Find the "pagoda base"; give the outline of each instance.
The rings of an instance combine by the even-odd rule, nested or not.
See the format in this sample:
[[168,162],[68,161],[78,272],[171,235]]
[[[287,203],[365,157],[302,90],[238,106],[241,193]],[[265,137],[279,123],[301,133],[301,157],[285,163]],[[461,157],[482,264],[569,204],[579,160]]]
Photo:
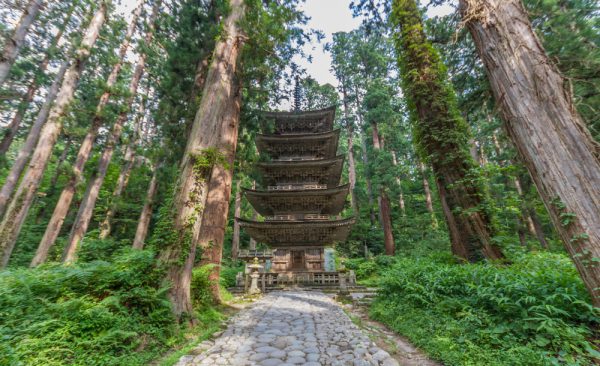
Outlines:
[[[263,272],[259,273],[258,284],[259,288],[264,292],[271,290],[300,287],[314,289],[338,289],[343,284],[350,288],[356,287],[356,277],[353,271],[343,273],[337,272],[282,272],[278,273],[268,272]],[[243,289],[246,293],[251,282],[250,275],[239,272],[236,277],[236,289],[240,291]]]

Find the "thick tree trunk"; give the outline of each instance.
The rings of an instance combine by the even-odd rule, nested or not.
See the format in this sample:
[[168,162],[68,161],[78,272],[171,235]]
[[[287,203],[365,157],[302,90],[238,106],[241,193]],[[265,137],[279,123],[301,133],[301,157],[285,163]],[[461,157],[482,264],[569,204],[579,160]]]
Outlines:
[[449,228],[453,254],[472,262],[486,258],[499,259],[504,256],[492,240],[493,232],[492,221],[483,204],[485,191],[474,175],[478,174],[475,163],[469,154],[468,145],[469,135],[468,126],[457,110],[456,99],[451,86],[447,79],[447,74],[439,55],[425,36],[421,15],[415,0],[394,0],[392,20],[400,29],[400,33],[395,35],[396,45],[400,55],[400,63],[405,95],[410,102],[414,124],[413,128],[416,141],[430,164],[435,176],[445,216]]
[[158,167],[153,168],[153,174],[147,190],[146,199],[139,218],[135,236],[133,243],[132,248],[137,249],[143,249],[149,226],[152,217],[152,213],[154,197],[156,195],[157,187],[157,175]]
[[[231,0],[230,5],[231,11],[223,23],[223,33],[216,45],[206,79],[201,101],[184,154],[178,188],[174,201],[174,225],[179,235],[179,241],[166,243],[166,248],[161,254],[160,259],[167,269],[166,279],[171,283],[169,297],[173,306],[172,310],[177,317],[181,317],[184,313],[191,313],[190,281],[198,243],[205,246],[204,250],[211,250],[213,260],[221,259],[219,254],[222,249],[221,218],[226,220],[230,190],[232,160],[231,166],[225,167],[234,156],[237,133],[240,98],[236,77],[238,55],[243,43],[243,36],[237,24],[243,17],[244,7],[242,0]],[[203,224],[203,235],[200,239],[200,228]],[[216,215],[203,215],[204,210]],[[212,241],[210,249],[207,244]],[[217,264],[215,271],[220,270]]]
[[20,177],[27,164],[31,155],[35,148],[39,138],[42,128],[47,120],[48,116],[56,98],[66,72],[69,66],[69,61],[64,61],[58,71],[43,103],[23,145],[20,150],[7,176],[0,192],[0,218],[2,217],[18,183]]
[[44,0],[30,0],[12,35],[6,40],[2,55],[0,55],[0,86],[2,86],[8,77],[10,70],[18,55],[26,37],[30,27],[37,16],[44,3]]
[[[0,144],[0,155],[5,154],[8,150],[17,133],[28,107],[33,100],[36,93],[39,87],[38,78],[34,77],[30,84],[26,93],[19,105],[14,115]],[[75,7],[73,3],[69,8],[62,24],[58,29],[50,44],[44,57],[38,66],[39,73],[45,73],[53,53],[61,39],[67,26],[71,19]]]
[[[405,204],[402,187],[402,183],[400,178],[397,174],[395,178],[397,184],[399,188],[399,205],[401,212],[401,216],[406,216],[406,211]],[[392,151],[392,160],[394,167],[398,166],[398,164],[397,155],[395,151]]]
[[[235,262],[237,260],[240,246],[240,227],[238,222],[234,219],[234,224],[232,242],[232,247],[231,252],[232,258]],[[240,217],[241,213],[241,180],[238,180],[236,187],[236,191],[234,211],[234,217]]]
[[85,33],[80,46],[76,53],[72,64],[66,72],[59,92],[56,98],[56,102],[49,114],[48,120],[41,131],[39,140],[29,164],[29,168],[25,174],[13,199],[0,225],[0,250],[2,257],[1,267],[7,264],[17,239],[18,235],[33,201],[52,151],[62,127],[62,121],[67,108],[72,99],[86,61],[104,23],[108,4],[102,0],[99,9],[93,17]]
[[490,0],[470,1],[460,0],[460,10],[486,68],[491,87],[501,112],[508,135],[515,145],[537,188],[555,226],[591,295],[594,306],[600,306],[600,266],[597,261],[600,253],[600,150],[587,130],[573,103],[565,81],[546,54],[530,23],[527,13],[519,0]]
[[82,141],[71,172],[71,177],[64,188],[56,205],[52,216],[47,226],[43,237],[38,247],[30,265],[32,267],[39,265],[45,261],[49,252],[59,235],[67,215],[76,192],[76,187],[83,179],[83,173],[86,163],[90,157],[99,128],[104,124],[104,109],[110,100],[112,89],[116,82],[121,69],[123,61],[131,42],[131,38],[135,32],[137,21],[142,11],[144,0],[139,0],[137,7],[132,14],[132,18],[118,52],[118,61],[113,67],[106,81],[106,87],[97,104],[94,115],[87,133]]
[[428,177],[425,165],[423,162],[419,162],[419,166],[422,176],[422,180],[425,196],[425,201],[427,210],[431,217],[431,224],[433,228],[438,228],[438,223],[433,206],[432,197],[431,191],[429,183],[429,177]]

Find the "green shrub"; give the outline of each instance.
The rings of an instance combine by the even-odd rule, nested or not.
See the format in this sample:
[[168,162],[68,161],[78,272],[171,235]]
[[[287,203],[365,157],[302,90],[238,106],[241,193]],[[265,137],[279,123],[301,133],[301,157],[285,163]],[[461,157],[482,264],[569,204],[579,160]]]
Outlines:
[[591,365],[593,357],[599,355],[592,340],[597,336],[593,331],[598,324],[597,309],[593,309],[583,284],[569,259],[563,255],[547,253],[531,253],[515,258],[511,266],[498,266],[487,264],[454,264],[451,256],[439,254],[421,258],[401,258],[389,269],[380,282],[380,292],[371,309],[371,316],[386,323],[431,355],[449,365]]
[[145,364],[167,349],[172,341],[176,330],[165,288],[155,287],[161,281],[163,274],[155,270],[153,252],[126,249],[114,254],[112,263],[97,261],[66,266],[52,264],[33,269],[21,268],[0,272],[0,365],[140,365]]

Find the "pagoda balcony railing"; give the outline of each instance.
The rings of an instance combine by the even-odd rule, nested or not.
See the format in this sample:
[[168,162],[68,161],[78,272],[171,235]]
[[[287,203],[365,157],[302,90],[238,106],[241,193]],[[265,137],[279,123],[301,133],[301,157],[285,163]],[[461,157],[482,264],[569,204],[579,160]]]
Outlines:
[[287,221],[300,220],[328,220],[330,217],[330,215],[316,214],[292,214],[288,215],[276,215],[264,217],[266,221],[284,221],[289,220]]
[[322,158],[320,158],[313,156],[281,156],[278,158],[273,160],[276,161],[307,161],[318,160]]
[[[295,285],[324,286],[339,286],[340,282],[340,272],[299,272],[280,273],[264,272],[260,272],[258,282],[264,292],[268,288],[280,287],[284,286]],[[236,287],[244,287],[246,291],[250,282],[248,273],[239,272],[236,277]],[[349,271],[345,276],[347,285],[356,286],[356,276],[353,271]]]
[[255,250],[244,249],[240,250],[238,254],[238,258],[248,258],[252,259],[256,257],[257,258],[270,258],[274,257],[275,249]]
[[266,188],[270,191],[278,191],[299,190],[310,190],[323,189],[327,189],[327,185],[325,184],[292,184],[288,185],[283,185],[269,186]]

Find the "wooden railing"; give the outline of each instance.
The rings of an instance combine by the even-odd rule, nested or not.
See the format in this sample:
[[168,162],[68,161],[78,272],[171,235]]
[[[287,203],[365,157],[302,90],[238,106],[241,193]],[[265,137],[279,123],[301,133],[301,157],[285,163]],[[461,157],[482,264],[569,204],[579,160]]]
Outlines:
[[[328,286],[339,286],[340,282],[340,272],[301,272],[279,273],[268,273],[259,273],[259,285],[262,289],[264,291],[269,288],[282,287],[293,285]],[[236,278],[236,286],[243,287],[247,290],[250,282],[249,274],[245,274],[239,271]],[[356,284],[356,278],[354,272],[350,271],[349,273],[345,274],[347,283],[348,285],[352,286]]]
[[268,186],[267,189],[271,191],[279,191],[294,190],[298,190],[307,189],[305,190],[314,189],[326,189],[328,185],[318,184],[297,184],[293,185],[292,184],[288,185],[282,185]]
[[261,258],[271,258],[273,257],[276,250],[275,249],[257,250],[253,250],[243,249],[239,251],[238,258],[254,258],[256,257],[260,259]]

